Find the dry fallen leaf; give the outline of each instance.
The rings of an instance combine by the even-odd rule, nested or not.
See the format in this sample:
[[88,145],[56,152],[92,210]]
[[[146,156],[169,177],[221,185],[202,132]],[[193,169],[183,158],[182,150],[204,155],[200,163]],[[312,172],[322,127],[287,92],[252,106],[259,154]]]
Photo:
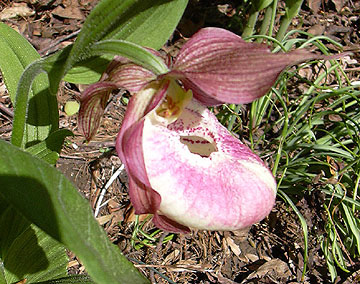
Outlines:
[[315,13],[317,13],[319,9],[321,2],[321,0],[308,0],[307,3],[308,1],[308,5],[311,10]]
[[112,214],[108,214],[110,215],[106,215],[96,218],[96,220],[100,223],[98,224],[103,225],[110,221],[112,218],[113,217]]
[[343,120],[341,116],[336,114],[330,114],[328,117],[330,121],[335,122],[339,122]]
[[229,246],[231,250],[238,258],[241,253],[241,249],[240,248],[234,241],[230,236],[227,236],[226,238],[226,242],[228,246]]
[[[319,9],[322,2],[322,0],[308,0],[308,5],[311,10],[313,10],[314,13],[317,13]],[[333,2],[335,6],[337,12],[340,12],[344,5],[345,0],[331,0],[332,4]],[[328,3],[328,0],[325,0],[326,3]]]
[[248,276],[247,279],[262,278],[266,275],[270,275],[275,277],[274,278],[278,278],[276,276],[280,275],[285,278],[291,276],[291,273],[287,264],[286,263],[279,259],[273,259],[269,261],[260,266],[257,271],[255,271]]
[[69,6],[65,8],[64,8],[61,6],[57,6],[52,12],[53,15],[63,18],[75,19],[82,20],[84,19],[84,15],[83,14],[78,6]]
[[23,17],[27,17],[35,14],[35,11],[34,11],[28,7],[26,3],[12,3],[12,5],[11,6],[4,9],[0,12],[0,20],[5,20],[13,18],[15,18],[18,16]]
[[340,12],[343,7],[344,3],[344,0],[331,0],[334,4],[337,12]]
[[317,24],[313,26],[306,31],[309,33],[315,35],[321,35],[325,32],[326,26],[322,24]]

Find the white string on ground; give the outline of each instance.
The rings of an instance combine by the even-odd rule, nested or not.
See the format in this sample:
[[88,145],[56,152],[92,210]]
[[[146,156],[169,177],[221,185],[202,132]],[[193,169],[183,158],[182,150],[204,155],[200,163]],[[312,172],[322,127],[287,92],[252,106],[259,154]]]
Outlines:
[[106,202],[102,204],[103,199],[106,193],[106,192],[111,185],[124,169],[124,164],[122,164],[111,177],[102,190],[98,199],[98,201],[97,201],[94,215],[95,217],[96,218],[99,213],[101,207],[102,207],[108,203]]

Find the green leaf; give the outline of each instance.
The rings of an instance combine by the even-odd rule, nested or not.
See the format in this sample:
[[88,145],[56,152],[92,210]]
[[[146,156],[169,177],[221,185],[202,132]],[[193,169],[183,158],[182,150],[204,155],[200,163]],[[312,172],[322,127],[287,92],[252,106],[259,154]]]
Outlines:
[[2,56],[0,56],[0,69],[2,73],[4,80],[6,86],[10,95],[10,97],[13,103],[15,102],[15,96],[18,82],[22,73],[27,65],[40,58],[37,52],[26,39],[14,30],[5,24],[0,22],[0,48]]
[[[0,216],[0,225],[2,229],[0,232],[0,258],[3,258],[3,256],[8,254],[8,250],[14,240],[23,232],[29,227],[30,223],[19,214],[15,214],[15,210],[7,202],[6,205],[2,203],[4,210]],[[0,195],[0,200],[5,200],[1,197]]]
[[85,275],[73,275],[66,277],[52,280],[48,281],[40,282],[33,283],[36,284],[81,284],[79,283],[86,284],[91,284],[96,283],[92,281],[89,276]]
[[6,281],[4,273],[5,273],[4,270],[4,269],[1,265],[0,268],[0,284],[7,284]]
[[286,0],[285,14],[281,18],[280,27],[277,33],[276,38],[278,41],[282,41],[287,30],[293,18],[297,16],[299,12],[303,2],[303,0]]
[[[43,68],[43,63],[40,59],[27,66],[20,78],[17,91],[16,97],[13,127],[11,142],[18,147],[26,148],[47,138],[50,133],[58,129],[58,110],[56,96],[50,95],[48,87],[48,81],[46,75],[41,73],[45,72]],[[42,88],[37,90],[37,92],[31,92],[31,87],[34,91],[34,85],[40,78]],[[42,77],[43,74],[46,78]]]
[[286,9],[285,7],[286,14],[285,14],[287,18],[291,19],[297,16],[301,8],[301,6],[303,2],[303,0],[287,0],[285,1],[286,5]]
[[78,192],[71,183],[55,168],[6,142],[0,140],[0,194],[24,216],[55,239],[64,244],[79,257],[93,280],[98,283],[106,284],[149,283],[120,252],[117,247],[110,243],[105,233],[93,217],[91,209],[88,203]]
[[32,225],[19,236],[13,243],[3,261],[5,269],[5,277],[8,283],[13,283],[26,278],[28,283],[62,277],[67,275],[66,268],[68,263],[68,259],[64,247],[38,228]]
[[[341,205],[343,210],[345,214],[344,219],[349,226],[352,234],[352,236],[355,240],[357,250],[357,254],[360,255],[360,235],[359,228],[357,225],[355,217],[349,208],[346,204],[342,203]],[[348,237],[350,237],[350,233],[349,232]]]
[[258,1],[254,1],[253,4],[255,8],[256,11],[261,11],[261,10],[266,8],[274,1],[272,0],[256,0]]
[[119,40],[107,40],[105,41],[101,41],[93,45],[90,51],[92,55],[108,54],[119,55],[123,56],[129,59],[136,64],[140,65],[158,75],[168,72],[169,70],[166,65],[162,59],[156,56],[144,48],[136,44],[127,41]]
[[71,83],[78,84],[91,84],[96,82],[100,80],[101,75],[108,65],[113,57],[112,55],[101,55],[103,56],[88,59],[82,62],[78,63],[65,75],[64,80]]
[[[126,15],[111,28],[112,30],[103,39],[121,39],[133,42],[139,45],[149,47],[157,50],[163,46],[172,34],[180,20],[184,12],[188,2],[188,0],[144,0],[140,1],[132,1],[133,3]],[[113,0],[108,0],[107,3],[113,3]]]
[[64,129],[60,129],[50,134],[47,139],[26,149],[27,152],[39,158],[44,161],[54,165],[58,159],[64,142],[65,138],[69,136],[73,136],[73,134],[70,130]]
[[[51,95],[48,90],[49,83],[46,74],[41,74],[37,77],[40,72],[26,73],[27,81],[22,80],[23,83],[27,83],[27,87],[21,84],[17,90],[20,79],[24,77],[23,72],[27,66],[40,58],[40,56],[27,40],[18,33],[3,23],[0,23],[0,49],[2,54],[6,54],[6,56],[0,56],[0,67],[5,83],[10,95],[11,99],[15,106],[15,115],[13,129],[13,134],[15,132],[14,143],[19,146],[25,147],[30,144],[34,144],[45,139],[50,132],[58,128],[58,113],[56,97]],[[16,92],[19,94],[17,97]]]
[[305,276],[306,272],[308,257],[308,227],[305,219],[294,203],[292,201],[288,195],[284,192],[282,190],[278,190],[278,194],[290,205],[298,217],[299,217],[301,225],[303,231],[304,243],[304,262],[302,274],[301,281],[304,281]]
[[[74,45],[69,53],[69,56],[62,68],[57,70],[57,77],[51,90],[56,90],[58,84],[63,76],[73,67],[80,62],[83,62],[91,57],[90,49],[95,42],[105,39],[118,39],[130,41],[137,44],[155,49],[161,48],[171,35],[180,20],[183,13],[189,0],[103,0],[95,7],[86,20],[78,37]],[[94,78],[99,78],[103,70],[105,70],[104,57],[88,61],[89,65],[83,63],[82,68],[85,68],[87,74],[90,69],[89,75],[81,74],[83,72],[78,69],[73,73],[69,73],[66,79],[72,82],[81,83],[92,83]],[[91,80],[82,81],[82,78],[91,78]],[[103,67],[99,70],[99,66]],[[97,66],[95,71],[94,66]]]
[[64,247],[57,242],[34,225],[32,225],[11,206],[7,206],[6,209],[0,217],[0,225],[1,229],[0,234],[0,260],[3,264],[3,275],[6,283],[13,283],[26,278],[28,282],[39,281],[43,281],[55,278],[63,277],[67,275],[67,269],[68,259]]

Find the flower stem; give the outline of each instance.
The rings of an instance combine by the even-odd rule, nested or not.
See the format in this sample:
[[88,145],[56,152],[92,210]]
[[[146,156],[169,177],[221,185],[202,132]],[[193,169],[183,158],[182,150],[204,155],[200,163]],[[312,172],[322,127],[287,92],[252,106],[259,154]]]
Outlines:
[[249,19],[242,34],[243,39],[245,37],[251,36],[254,33],[255,25],[257,21],[258,13],[257,11],[253,11],[249,18]]
[[[272,14],[273,8],[272,6],[268,6],[266,9],[265,13],[264,18],[261,25],[259,35],[266,35],[268,28],[270,24],[270,22],[272,18]],[[258,37],[257,42],[262,42],[263,40],[263,38],[259,38]]]
[[286,14],[282,17],[279,30],[276,36],[276,39],[280,41],[282,40],[293,18],[297,16],[301,7],[303,0],[299,0],[295,1],[291,1],[292,5],[288,6],[286,10]]
[[271,10],[272,14],[271,15],[271,19],[269,29],[269,36],[272,37],[275,21],[277,9],[278,0],[274,0],[273,3],[272,9]]

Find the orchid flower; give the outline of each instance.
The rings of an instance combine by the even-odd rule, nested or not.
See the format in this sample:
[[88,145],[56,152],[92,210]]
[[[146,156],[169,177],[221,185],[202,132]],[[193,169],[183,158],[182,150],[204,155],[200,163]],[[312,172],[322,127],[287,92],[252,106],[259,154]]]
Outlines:
[[217,28],[206,28],[201,30],[186,42],[173,63],[168,62],[169,73],[158,75],[121,57],[116,58],[110,65],[99,82],[89,87],[82,96],[78,125],[88,140],[94,136],[111,90],[122,87],[132,93],[122,125],[116,140],[116,149],[121,160],[125,165],[128,173],[130,199],[137,214],[151,213],[156,226],[170,232],[189,232],[189,228],[212,230],[235,230],[247,227],[260,221],[269,214],[274,204],[276,196],[276,182],[271,172],[258,156],[231,134],[206,107],[224,103],[248,103],[266,94],[282,71],[287,67],[319,56],[305,50],[297,50],[287,53],[271,53],[268,47],[262,44],[246,42],[231,32]]

